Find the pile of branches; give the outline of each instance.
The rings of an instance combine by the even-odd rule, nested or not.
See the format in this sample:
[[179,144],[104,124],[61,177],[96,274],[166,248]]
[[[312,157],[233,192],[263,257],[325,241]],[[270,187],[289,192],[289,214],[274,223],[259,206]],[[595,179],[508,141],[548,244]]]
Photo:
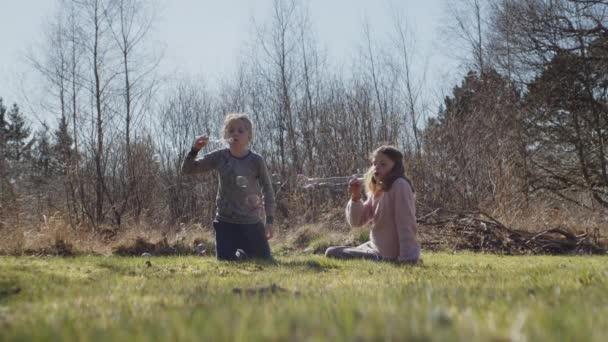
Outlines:
[[419,220],[423,248],[435,249],[439,246],[447,247],[452,249],[504,254],[607,254],[607,244],[601,240],[599,230],[578,233],[574,233],[564,228],[558,227],[537,232],[514,229],[506,226],[488,214],[481,212],[453,212],[437,210]]

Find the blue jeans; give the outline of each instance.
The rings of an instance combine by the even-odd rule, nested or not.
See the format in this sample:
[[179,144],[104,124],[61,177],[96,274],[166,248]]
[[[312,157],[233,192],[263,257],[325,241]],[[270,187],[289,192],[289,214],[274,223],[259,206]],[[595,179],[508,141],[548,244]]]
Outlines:
[[213,225],[215,232],[216,256],[218,260],[236,260],[236,249],[243,249],[249,258],[266,259],[272,259],[270,248],[265,233],[265,227],[263,223],[247,224],[238,224],[219,221],[214,221]]

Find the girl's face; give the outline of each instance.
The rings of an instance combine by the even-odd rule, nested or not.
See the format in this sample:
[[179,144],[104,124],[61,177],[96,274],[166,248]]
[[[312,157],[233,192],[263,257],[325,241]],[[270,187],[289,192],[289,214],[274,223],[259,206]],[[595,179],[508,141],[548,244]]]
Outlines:
[[390,172],[393,168],[395,163],[392,160],[382,153],[377,153],[374,157],[372,161],[373,176],[376,181],[382,181]]
[[251,136],[247,126],[242,120],[235,120],[226,125],[224,133],[225,139],[230,139],[229,143],[231,147],[246,147],[251,140]]

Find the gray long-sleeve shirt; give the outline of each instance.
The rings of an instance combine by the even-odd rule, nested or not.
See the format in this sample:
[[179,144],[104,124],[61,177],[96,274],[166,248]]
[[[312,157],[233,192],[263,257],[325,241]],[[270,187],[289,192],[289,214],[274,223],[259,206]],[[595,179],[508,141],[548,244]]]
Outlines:
[[267,224],[272,224],[275,207],[274,193],[265,161],[261,155],[251,151],[243,157],[239,158],[232,155],[229,149],[220,149],[204,155],[196,160],[197,151],[191,151],[185,159],[182,165],[182,173],[187,174],[199,173],[214,170],[218,170],[219,186],[216,200],[217,208],[217,219],[221,221],[240,224],[250,224],[262,221],[265,214]]

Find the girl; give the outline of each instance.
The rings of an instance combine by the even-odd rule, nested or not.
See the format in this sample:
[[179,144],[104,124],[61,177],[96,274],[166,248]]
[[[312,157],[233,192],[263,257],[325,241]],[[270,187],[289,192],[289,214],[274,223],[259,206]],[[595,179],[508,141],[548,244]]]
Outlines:
[[408,263],[417,263],[420,259],[420,245],[416,236],[415,207],[413,189],[405,174],[403,155],[399,150],[391,146],[382,146],[374,151],[372,155],[372,165],[366,175],[365,180],[368,199],[364,204],[361,200],[361,182],[356,178],[352,178],[349,182],[349,190],[351,194],[351,198],[346,207],[346,218],[351,227],[361,226],[371,221],[372,227],[370,234],[370,241],[356,247],[337,246],[328,248],[325,255],[329,257],[342,258],[360,258],[378,260],[389,260]]
[[265,259],[271,259],[270,247],[267,240],[273,238],[273,215],[275,208],[274,194],[270,178],[264,158],[258,154],[251,151],[248,146],[253,139],[253,124],[246,114],[228,114],[225,118],[223,131],[224,138],[229,144],[229,148],[217,150],[206,154],[201,159],[196,159],[197,154],[209,141],[208,136],[201,136],[196,138],[191,150],[182,164],[182,173],[187,174],[200,173],[217,169],[219,176],[219,187],[216,199],[217,213],[213,223],[216,240],[216,257],[220,260],[232,260],[250,257]]

